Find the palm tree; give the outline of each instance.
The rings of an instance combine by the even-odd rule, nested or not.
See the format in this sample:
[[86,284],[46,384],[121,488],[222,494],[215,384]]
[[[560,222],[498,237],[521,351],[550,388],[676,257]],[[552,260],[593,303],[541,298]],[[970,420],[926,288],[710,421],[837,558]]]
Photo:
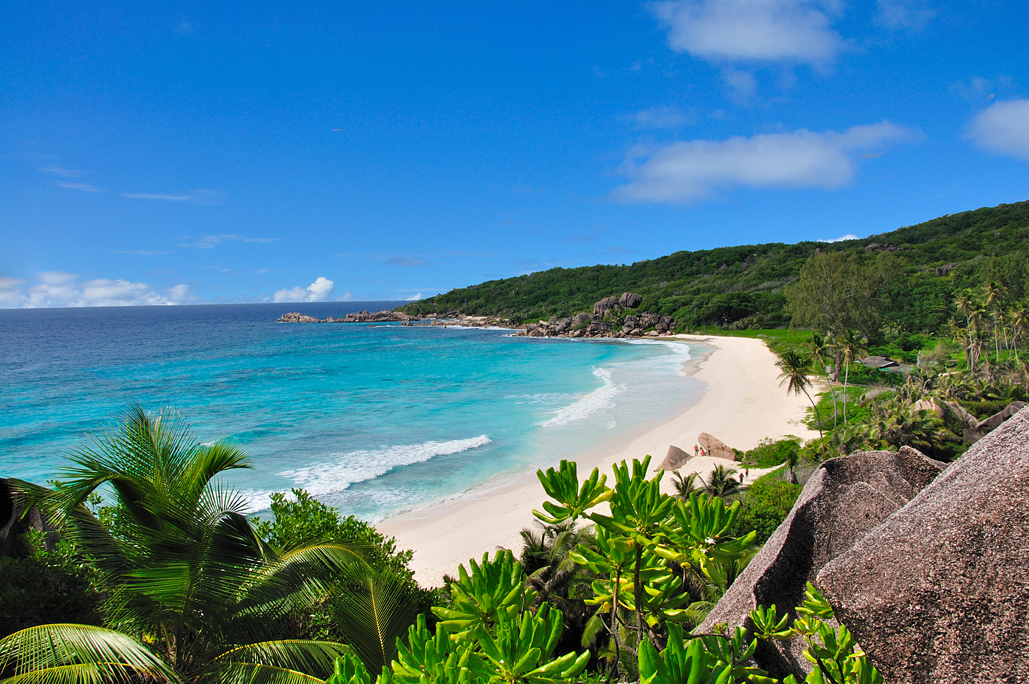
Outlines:
[[697,483],[699,477],[699,473],[690,473],[684,477],[677,470],[672,477],[672,483],[676,491],[675,497],[687,502],[689,495],[698,488]]
[[833,428],[835,429],[837,425],[837,401],[834,388],[828,377],[827,369],[828,363],[828,354],[832,347],[832,343],[824,339],[818,332],[814,332],[810,340],[806,345],[810,351],[820,371],[826,370],[821,374],[829,388],[834,407],[834,423]]
[[1013,307],[1009,314],[1009,319],[1012,331],[1013,338],[1012,342],[1014,351],[1015,361],[1019,360],[1018,352],[1019,346],[1019,339],[1021,335],[1029,331],[1029,309],[1024,302],[1020,302]]
[[718,464],[709,474],[707,479],[701,479],[703,485],[703,491],[712,497],[726,498],[743,492],[746,489],[738,479],[738,472],[734,469],[726,467]]
[[977,310],[977,305],[972,296],[970,291],[966,290],[959,293],[955,299],[955,305],[959,312],[966,316],[967,332],[968,338],[966,356],[966,361],[969,367],[969,371],[974,373],[975,359],[973,353],[973,333],[974,329],[973,322],[973,312]]
[[985,307],[990,310],[993,320],[993,329],[995,340],[996,358],[998,362],[1000,358],[999,339],[997,328],[997,309],[1002,305],[1002,301],[1006,293],[1003,288],[994,281],[990,281],[983,289]]
[[[163,666],[146,665],[157,679],[199,682],[315,682],[332,674],[334,659],[349,649],[344,644],[280,638],[290,616],[316,602],[329,575],[352,578],[357,593],[377,576],[358,550],[339,544],[307,545],[289,549],[272,548],[259,537],[246,515],[246,499],[219,481],[219,474],[250,466],[241,450],[224,442],[204,446],[174,413],[166,410],[151,416],[136,404],[117,429],[99,435],[72,455],[72,465],[61,475],[64,482],[55,492],[18,482],[20,490],[42,498],[62,525],[62,533],[78,545],[98,572],[109,626],[117,631],[74,625],[46,625],[14,634],[0,643],[0,672],[13,663],[14,674],[58,684],[82,681],[80,669],[98,682],[113,661],[123,671],[141,671],[139,651],[144,643]],[[380,582],[377,601],[372,601],[373,623],[387,626],[403,598],[390,580]],[[100,488],[113,493],[117,503],[109,530],[83,505]],[[393,646],[392,634],[376,631]]]
[[848,423],[847,408],[847,390],[849,382],[849,367],[860,354],[865,353],[852,330],[847,330],[845,334],[836,342],[840,350],[845,370],[844,387],[843,408],[844,426],[846,427]]
[[525,528],[520,531],[523,545],[520,561],[526,576],[526,584],[537,592],[536,605],[546,602],[561,611],[565,626],[565,637],[570,648],[578,647],[575,637],[583,634],[593,612],[583,599],[590,595],[589,584],[598,577],[585,567],[578,564],[569,555],[579,547],[596,547],[592,527],[577,528],[574,522],[566,521],[553,525],[537,524],[537,529]]
[[803,392],[809,400],[816,415],[820,437],[822,436],[822,422],[816,405],[808,391],[810,381],[806,373],[810,365],[810,357],[805,356],[795,350],[787,350],[776,364],[782,371],[779,376],[781,380],[780,385],[787,383],[787,393],[799,394]]

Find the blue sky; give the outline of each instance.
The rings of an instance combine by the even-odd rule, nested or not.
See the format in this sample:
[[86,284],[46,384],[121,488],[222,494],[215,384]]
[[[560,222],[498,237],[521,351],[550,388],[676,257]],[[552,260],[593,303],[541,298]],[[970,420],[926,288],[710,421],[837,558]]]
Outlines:
[[1029,11],[1022,2],[985,0],[689,0],[650,3],[516,2],[199,3],[10,0],[0,5],[0,307],[418,298],[485,280],[562,266],[633,262],[679,251],[738,244],[865,236],[964,210],[1029,199]]

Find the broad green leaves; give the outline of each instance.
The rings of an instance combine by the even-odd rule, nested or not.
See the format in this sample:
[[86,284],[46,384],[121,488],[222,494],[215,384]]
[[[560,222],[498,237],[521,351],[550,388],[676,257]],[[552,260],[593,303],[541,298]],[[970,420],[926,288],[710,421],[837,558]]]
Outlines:
[[526,578],[520,564],[515,562],[510,551],[496,553],[492,560],[485,555],[481,563],[469,562],[470,572],[461,566],[458,580],[450,585],[453,608],[433,608],[441,619],[434,634],[428,631],[424,615],[409,629],[407,645],[398,642],[398,654],[389,676],[400,684],[485,684],[489,682],[536,684],[561,684],[572,680],[586,667],[590,653],[569,653],[555,657],[554,652],[563,631],[562,614],[545,603],[535,610],[529,608],[535,600],[535,592],[526,588]]
[[[584,518],[596,524],[595,547],[580,546],[569,555],[574,562],[601,576],[591,584],[594,596],[586,602],[597,607],[597,614],[606,616],[607,631],[614,639],[626,627],[636,631],[639,640],[646,631],[656,636],[663,633],[665,621],[683,621],[698,616],[691,606],[708,605],[690,594],[687,585],[710,584],[720,596],[738,567],[745,563],[755,545],[755,533],[734,539],[729,532],[738,514],[740,504],[726,505],[721,499],[694,492],[686,503],[661,492],[662,470],[648,479],[650,456],[630,463],[624,462],[614,465],[615,488],[607,489],[605,480],[595,468],[586,482],[578,482],[574,463],[562,462],[560,468],[537,473],[545,491],[556,501],[543,503],[546,514],[534,511],[536,517],[547,523]],[[594,510],[603,502],[609,503],[609,513]]]
[[[787,627],[788,615],[778,619],[776,606],[761,607],[751,612],[750,617],[754,625],[754,633],[757,638],[784,640],[799,636],[804,637],[808,647],[804,652],[804,657],[815,666],[812,672],[805,680],[805,684],[883,684],[883,678],[865,656],[845,625],[834,630],[823,622],[834,617],[834,611],[814,586],[808,582],[803,605],[797,607],[798,616],[791,627]],[[793,676],[784,679],[784,684],[798,684]]]
[[545,473],[538,471],[537,475],[547,495],[558,503],[546,501],[542,505],[547,514],[534,510],[533,514],[547,524],[555,524],[567,520],[576,520],[582,517],[586,511],[609,499],[613,493],[606,485],[607,476],[601,476],[598,469],[594,469],[589,477],[579,485],[577,475],[577,463],[562,460],[557,471],[550,467]]
[[497,552],[491,561],[486,553],[480,565],[473,559],[469,561],[470,573],[462,564],[459,568],[459,578],[450,586],[453,608],[433,607],[433,612],[440,618],[445,629],[459,640],[466,638],[475,627],[496,625],[502,618],[510,619],[535,601],[536,592],[526,586],[521,564],[515,561],[511,551]]

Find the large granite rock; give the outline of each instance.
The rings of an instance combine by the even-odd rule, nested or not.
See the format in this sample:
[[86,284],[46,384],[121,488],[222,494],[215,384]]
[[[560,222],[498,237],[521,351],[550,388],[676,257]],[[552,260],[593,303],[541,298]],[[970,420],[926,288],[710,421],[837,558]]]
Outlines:
[[[871,530],[904,505],[931,482],[946,466],[906,446],[898,452],[865,452],[826,461],[814,471],[790,513],[754,559],[724,595],[697,631],[706,632],[718,624],[750,627],[749,612],[759,606],[775,605],[795,617],[794,609],[803,602],[806,583],[815,580],[818,573],[827,563],[848,550]],[[803,678],[812,667],[802,656],[803,640],[798,638],[790,642],[762,642],[756,656],[759,665],[777,677],[793,674]]]
[[643,297],[640,295],[628,292],[624,292],[618,300],[619,305],[623,308],[634,309],[642,303]]
[[736,455],[733,449],[710,434],[705,432],[700,434],[698,438],[699,443],[706,453],[707,456],[731,460],[736,460]]
[[619,298],[615,297],[607,297],[596,302],[593,307],[593,313],[597,316],[603,316],[606,312],[619,306]]
[[687,462],[694,458],[694,455],[689,453],[674,445],[670,445],[664,459],[658,468],[665,471],[674,471],[679,469],[684,466]]
[[892,517],[822,569],[817,581],[839,618],[848,626],[887,682],[908,683],[987,682],[1029,682],[1029,512],[1025,496],[1029,488],[1029,409],[1024,409],[981,440]]
[[276,322],[283,323],[317,323],[322,321],[320,319],[297,312],[288,312],[280,317]]

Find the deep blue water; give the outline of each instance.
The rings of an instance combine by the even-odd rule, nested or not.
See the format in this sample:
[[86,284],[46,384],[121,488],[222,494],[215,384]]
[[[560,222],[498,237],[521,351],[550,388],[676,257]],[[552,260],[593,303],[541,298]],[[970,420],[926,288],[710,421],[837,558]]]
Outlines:
[[230,483],[250,495],[255,511],[266,506],[268,493],[300,486],[343,511],[374,519],[460,493],[478,484],[599,448],[669,418],[697,399],[701,383],[678,372],[690,356],[683,343],[555,340],[510,337],[510,331],[364,324],[276,324],[278,316],[293,309],[319,317],[392,307],[395,303],[342,302],[309,304],[22,310],[0,310],[0,474],[42,482],[57,476],[70,450],[89,439],[89,434],[114,424],[129,403],[137,401],[149,409],[172,406],[182,414],[203,441],[231,438],[252,457],[254,470],[231,472]]

